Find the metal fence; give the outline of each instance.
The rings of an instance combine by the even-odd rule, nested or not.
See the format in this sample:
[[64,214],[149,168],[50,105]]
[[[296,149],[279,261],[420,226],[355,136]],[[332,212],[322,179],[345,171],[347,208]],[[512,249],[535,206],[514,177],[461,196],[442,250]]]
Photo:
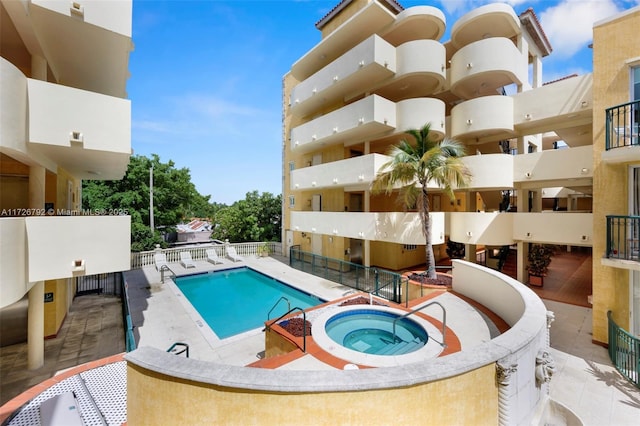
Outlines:
[[371,293],[397,303],[401,303],[401,289],[404,278],[398,273],[382,269],[365,266],[341,260],[318,255],[308,252],[301,251],[298,246],[290,247],[290,255],[289,262],[291,267],[358,290]]
[[88,294],[102,294],[116,296],[121,296],[122,279],[122,275],[119,271],[115,273],[106,273],[87,276],[79,276],[75,278],[76,292],[76,296],[80,296]]
[[611,215],[606,217],[606,233],[607,237],[606,256],[608,258],[640,261],[640,216],[629,216]]
[[612,312],[608,311],[607,315],[608,321],[608,349],[610,357],[617,370],[626,377],[638,387],[640,388],[640,340],[618,326],[612,319]]
[[639,144],[640,116],[640,100],[616,106],[606,109],[606,150]]
[[[125,343],[126,351],[130,352],[136,349],[136,345],[132,321],[130,313],[129,304],[128,289],[126,281],[122,277],[121,282],[121,293],[123,322],[125,338]],[[124,273],[120,273],[121,277]]]

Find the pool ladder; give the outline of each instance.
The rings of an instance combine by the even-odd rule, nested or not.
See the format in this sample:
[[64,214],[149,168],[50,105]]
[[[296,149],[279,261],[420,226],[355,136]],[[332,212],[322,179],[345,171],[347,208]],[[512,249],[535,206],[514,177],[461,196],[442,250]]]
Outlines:
[[[175,342],[167,351],[167,352],[172,353],[176,355],[180,355],[184,353],[185,353],[186,358],[189,358],[189,345],[185,343],[179,342]],[[179,346],[183,349],[178,349],[174,351],[174,349]]]
[[169,266],[165,265],[163,265],[160,270],[161,274],[161,283],[164,283],[164,275],[165,271],[169,271],[170,272],[173,279],[175,280],[177,277],[177,276],[174,271],[169,268]]
[[393,338],[394,342],[402,339],[397,338],[396,331],[396,325],[397,321],[403,319],[420,311],[432,305],[437,305],[441,308],[443,313],[442,328],[442,342],[439,342],[431,337],[432,341],[433,340],[444,348],[446,348],[446,341],[445,337],[446,329],[446,311],[444,307],[438,301],[434,301],[421,306],[420,306],[405,314],[393,320]]

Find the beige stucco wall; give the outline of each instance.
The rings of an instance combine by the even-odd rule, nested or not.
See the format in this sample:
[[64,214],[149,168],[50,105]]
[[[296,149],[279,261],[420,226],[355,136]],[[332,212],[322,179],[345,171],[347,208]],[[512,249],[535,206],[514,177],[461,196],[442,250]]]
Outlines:
[[607,343],[607,311],[611,310],[617,324],[626,329],[629,328],[629,274],[626,270],[601,265],[601,259],[606,247],[606,216],[615,214],[624,215],[628,214],[628,197],[627,184],[629,163],[615,164],[604,164],[601,160],[602,153],[605,149],[606,108],[629,102],[630,98],[629,59],[640,57],[640,39],[637,35],[637,30],[640,26],[640,10],[636,10],[632,13],[624,14],[616,19],[606,21],[594,27],[593,76],[593,89],[594,113],[593,118],[594,152],[593,203],[594,231],[593,256],[593,340],[603,343]]
[[127,369],[127,423],[132,426],[164,424],[168,421],[176,421],[193,424],[263,424],[267,425],[358,424],[377,425],[406,424],[441,425],[454,423],[458,424],[491,425],[498,424],[498,391],[495,383],[495,366],[491,364],[450,379],[396,389],[341,392],[311,393],[278,393],[226,388],[165,376],[129,363]]

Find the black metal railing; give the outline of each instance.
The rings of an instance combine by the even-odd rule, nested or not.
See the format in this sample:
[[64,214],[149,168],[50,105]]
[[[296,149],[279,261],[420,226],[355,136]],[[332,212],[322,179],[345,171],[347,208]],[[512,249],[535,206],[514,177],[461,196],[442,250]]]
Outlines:
[[131,317],[129,306],[128,288],[124,277],[122,277],[121,282],[121,292],[122,310],[125,341],[126,352],[130,352],[136,349],[136,344],[134,332],[134,328]]
[[291,267],[361,291],[368,292],[394,302],[401,303],[401,292],[402,276],[398,273],[378,268],[369,267],[354,263],[301,251],[298,246],[292,246],[290,250],[289,262]]
[[612,259],[618,259],[640,261],[640,216],[627,216],[611,215],[606,217],[606,257]]
[[640,388],[640,340],[618,326],[612,318],[612,311],[607,311],[608,325],[608,349],[611,361],[619,372]]
[[619,105],[606,109],[606,150],[618,148],[626,146],[639,145],[640,111],[640,100],[632,102]]
[[107,273],[85,276],[79,276],[75,278],[76,290],[76,296],[80,296],[88,294],[102,294],[116,296],[120,295],[122,276],[121,272],[115,272],[111,273]]

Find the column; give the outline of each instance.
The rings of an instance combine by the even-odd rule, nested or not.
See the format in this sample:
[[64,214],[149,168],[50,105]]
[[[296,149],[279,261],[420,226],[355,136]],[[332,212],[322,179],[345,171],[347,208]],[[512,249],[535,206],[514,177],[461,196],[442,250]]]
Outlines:
[[[477,193],[473,192],[467,192],[464,194],[465,198],[465,210],[468,212],[476,212],[476,199],[475,194]],[[477,263],[476,244],[465,244],[465,260],[473,263]]]
[[[44,281],[38,281],[32,285],[28,293],[28,359],[27,365],[28,369],[36,369],[41,367],[44,363]],[[38,166],[31,166],[29,177],[29,203],[30,207],[40,209],[44,208],[45,196],[45,168]]]
[[31,78],[43,81],[47,81],[47,64],[46,60],[42,57],[37,55],[33,55],[31,59]]
[[500,426],[513,424],[511,418],[511,406],[512,404],[510,400],[515,391],[511,386],[512,377],[517,370],[517,364],[513,363],[508,363],[503,360],[496,363],[496,372],[498,387],[498,423]]

